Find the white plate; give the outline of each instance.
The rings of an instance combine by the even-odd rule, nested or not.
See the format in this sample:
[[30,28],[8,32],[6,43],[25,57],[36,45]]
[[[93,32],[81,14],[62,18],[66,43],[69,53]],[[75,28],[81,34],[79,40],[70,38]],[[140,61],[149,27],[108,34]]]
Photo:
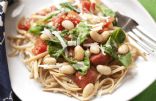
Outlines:
[[[11,84],[14,91],[17,95],[22,101],[47,101],[51,100],[66,101],[70,101],[70,100],[74,101],[76,99],[74,99],[62,94],[51,93],[43,92],[42,89],[41,85],[34,80],[29,79],[29,73],[22,62],[21,62],[19,57],[10,58],[8,57],[9,72],[10,74]],[[156,77],[156,72],[155,74],[156,68],[155,69],[156,61],[156,56],[148,56],[148,61],[145,62],[143,59],[139,58],[137,61],[137,67],[132,70],[126,77],[121,85],[114,93],[105,95],[101,97],[96,97],[95,101],[99,101],[103,100],[108,101],[124,101],[132,98],[141,92],[146,88],[154,81]],[[18,19],[23,15],[30,16],[28,15],[38,10],[47,6],[49,6],[55,1],[53,0],[21,0],[20,3],[16,3],[9,7],[6,16],[6,33],[7,35],[16,33],[15,27]],[[130,0],[118,0],[118,3],[117,0],[104,0],[106,4],[110,7],[114,9],[116,9],[127,15],[129,15],[138,21],[146,31],[150,32],[150,34],[154,36],[154,32],[155,34],[156,32],[154,29],[156,29],[155,25],[153,21],[150,17],[144,10],[136,1]],[[9,51],[9,46],[6,40],[6,46],[7,54]],[[143,21],[140,19],[144,17]],[[58,3],[59,0],[57,0]]]

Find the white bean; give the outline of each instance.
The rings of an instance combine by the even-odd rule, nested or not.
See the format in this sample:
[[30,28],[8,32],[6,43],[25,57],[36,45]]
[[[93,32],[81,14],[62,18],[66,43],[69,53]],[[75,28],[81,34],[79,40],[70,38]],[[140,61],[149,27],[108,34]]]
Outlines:
[[43,59],[43,63],[48,64],[56,64],[56,59],[51,57],[46,57]]
[[97,67],[96,68],[99,73],[105,75],[110,75],[112,71],[110,67],[105,65],[97,65]]
[[62,25],[65,29],[70,30],[74,28],[74,24],[69,20],[64,20],[63,22],[62,20]]
[[103,42],[106,42],[110,35],[110,31],[105,31],[101,34],[103,38]]
[[74,58],[79,61],[83,60],[84,56],[84,49],[80,46],[79,45],[75,47],[74,50]]
[[40,36],[41,39],[44,40],[49,40],[53,38],[54,37],[48,29],[44,29],[44,30]]
[[41,34],[40,37],[42,40],[48,40],[50,38],[45,34]]
[[100,34],[95,31],[91,31],[90,34],[90,36],[94,41],[99,42],[105,42],[108,38],[109,37],[110,33],[109,31],[105,31],[101,34]]
[[74,74],[75,72],[74,68],[72,66],[68,65],[63,65],[63,66],[59,68],[60,72],[64,74]]
[[88,83],[90,84],[87,84],[83,90],[82,96],[84,97],[88,97],[93,91],[94,89],[94,85],[92,83]]
[[91,31],[90,33],[90,37],[95,41],[98,42],[102,42],[103,40],[103,39],[100,34],[95,31]]
[[124,45],[119,46],[118,51],[119,54],[124,54],[128,53],[129,49],[127,44],[122,44]]
[[94,54],[98,54],[100,52],[100,48],[98,44],[93,44],[92,46],[91,44],[90,51],[90,52]]

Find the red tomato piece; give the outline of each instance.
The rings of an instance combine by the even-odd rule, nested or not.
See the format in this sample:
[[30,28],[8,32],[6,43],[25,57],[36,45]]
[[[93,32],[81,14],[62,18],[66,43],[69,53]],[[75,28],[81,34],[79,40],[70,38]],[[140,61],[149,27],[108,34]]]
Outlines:
[[53,18],[52,21],[53,23],[54,21],[54,26],[60,31],[61,31],[65,28],[62,26],[62,21],[66,18],[66,14],[65,13],[58,15],[58,16]]
[[71,12],[61,14],[56,17],[52,18],[52,22],[54,22],[54,26],[59,30],[61,31],[65,28],[62,26],[62,21],[66,20],[70,20],[72,22],[74,22],[72,23],[76,26],[80,21],[80,18],[78,14],[76,12],[72,11],[69,11]]
[[92,55],[90,58],[90,60],[93,65],[97,65],[101,64],[102,65],[106,65],[112,60],[111,56],[107,55],[108,54],[104,55],[101,53],[100,54]]
[[86,0],[83,0],[82,3],[82,8],[83,12],[87,13],[91,11],[90,10],[91,5],[90,1]]
[[80,18],[78,14],[79,13],[73,12],[75,11],[72,11],[68,12],[68,13],[65,19],[69,20],[74,23],[75,27],[80,21]]
[[78,72],[76,73],[74,77],[74,81],[80,88],[84,88],[87,84],[91,83],[95,83],[95,82],[97,78],[98,74],[95,69],[91,68],[90,68],[87,73],[86,75],[82,75]]
[[29,30],[30,26],[30,21],[32,20],[28,19],[27,19],[23,17],[24,18],[21,18],[18,24],[18,28],[23,30],[27,30],[25,31]]
[[101,32],[106,31],[110,29],[111,28],[109,28],[112,23],[114,20],[113,16],[112,18],[111,16],[106,23],[106,20],[103,21],[104,25],[103,24],[103,29],[99,30],[98,33],[103,33]]
[[90,10],[93,14],[95,10],[95,3],[91,3],[91,4]]
[[95,9],[95,3],[93,3],[88,0],[82,0],[82,8],[83,12],[87,13],[92,12],[90,13],[94,13]]
[[45,41],[41,40],[43,39],[38,38],[35,43],[35,46],[32,50],[33,54],[36,55],[40,54],[46,51],[47,49],[47,43],[46,45]]

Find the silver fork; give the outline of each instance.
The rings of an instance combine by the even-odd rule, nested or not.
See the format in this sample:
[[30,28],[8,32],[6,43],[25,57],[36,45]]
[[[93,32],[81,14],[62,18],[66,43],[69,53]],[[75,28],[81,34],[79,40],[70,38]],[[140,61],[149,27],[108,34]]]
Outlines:
[[139,29],[138,24],[136,21],[131,18],[121,14],[118,12],[116,12],[117,24],[119,26],[126,32],[127,32],[130,38],[134,41],[146,51],[146,53],[151,54],[155,53],[156,49],[156,40],[155,40],[150,36],[146,34],[141,30]]

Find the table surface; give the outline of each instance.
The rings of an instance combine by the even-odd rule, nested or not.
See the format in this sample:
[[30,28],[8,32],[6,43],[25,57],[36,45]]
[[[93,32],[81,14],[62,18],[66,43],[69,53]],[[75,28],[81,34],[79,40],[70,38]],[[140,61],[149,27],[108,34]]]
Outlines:
[[[131,100],[132,101],[156,101],[156,81],[151,85],[149,86],[151,87],[149,87],[140,94]],[[139,1],[147,10],[153,18],[153,20],[154,18],[156,22],[156,0],[139,0]]]

